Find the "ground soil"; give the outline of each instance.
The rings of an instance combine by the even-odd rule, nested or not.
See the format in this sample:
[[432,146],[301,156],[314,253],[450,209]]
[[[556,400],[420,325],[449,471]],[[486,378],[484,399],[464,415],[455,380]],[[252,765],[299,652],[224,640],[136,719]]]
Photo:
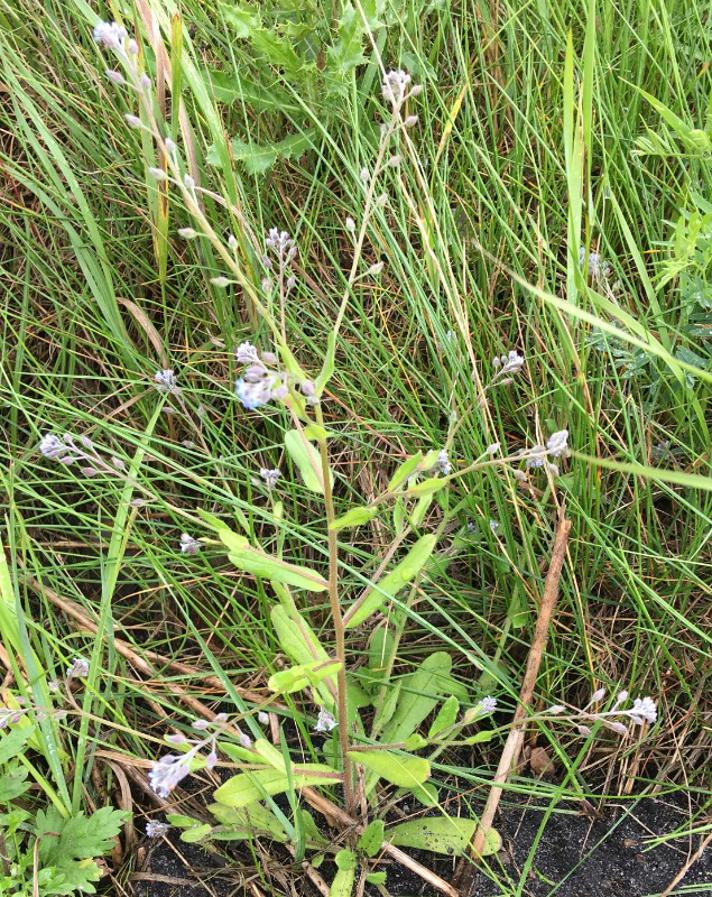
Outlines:
[[[590,897],[655,897],[662,894],[699,845],[699,838],[678,838],[660,846],[650,847],[652,837],[670,832],[684,824],[690,813],[686,797],[681,794],[658,799],[647,798],[584,809],[574,805],[559,807],[549,817],[539,841],[523,891],[516,889],[545,815],[546,807],[504,805],[496,824],[504,840],[501,852],[490,860],[490,876],[478,872],[469,897]],[[255,881],[264,897],[286,894],[313,897],[318,893],[304,879],[300,871],[270,857],[253,855],[242,868],[195,845],[185,845],[173,836],[146,844],[144,864],[129,878],[127,891],[135,897],[217,897],[250,893],[249,880]],[[712,856],[709,852],[697,861],[672,893],[692,897],[712,893]],[[387,891],[395,897],[435,897],[431,891],[400,866],[382,866],[387,872]],[[452,880],[453,861],[424,854],[417,857],[447,880]],[[330,880],[329,869],[323,868],[324,878]]]

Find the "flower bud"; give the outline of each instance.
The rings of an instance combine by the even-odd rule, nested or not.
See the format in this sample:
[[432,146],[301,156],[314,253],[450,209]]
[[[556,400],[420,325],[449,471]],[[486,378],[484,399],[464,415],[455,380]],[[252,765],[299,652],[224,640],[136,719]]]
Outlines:
[[190,240],[194,239],[200,235],[191,227],[178,228],[178,233],[180,237],[186,240]]

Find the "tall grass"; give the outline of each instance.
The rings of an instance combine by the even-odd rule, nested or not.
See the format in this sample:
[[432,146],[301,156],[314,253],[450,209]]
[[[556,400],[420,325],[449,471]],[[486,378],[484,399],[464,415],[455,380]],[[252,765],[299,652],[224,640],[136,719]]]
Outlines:
[[[300,279],[286,311],[291,343],[305,368],[318,371],[347,278],[343,220],[360,209],[358,174],[376,149],[378,61],[412,68],[424,86],[413,155],[392,175],[390,211],[373,219],[368,252],[386,262],[382,280],[353,288],[344,318],[327,405],[339,510],[383,490],[394,456],[446,444],[462,467],[497,440],[515,450],[566,426],[575,454],[557,480],[557,498],[573,521],[566,577],[538,689],[541,706],[563,698],[578,706],[600,685],[656,695],[664,723],[653,740],[603,747],[540,730],[566,771],[558,785],[515,776],[511,790],[552,799],[685,788],[703,792],[705,693],[709,694],[710,497],[709,482],[709,323],[688,327],[692,301],[675,277],[660,287],[662,264],[674,256],[674,228],[711,186],[710,151],[693,152],[642,94],[648,92],[689,127],[709,130],[708,10],[698,1],[389,3],[391,25],[379,33],[336,109],[283,84],[279,109],[255,112],[243,89],[256,63],[248,44],[236,38],[219,4],[186,1],[172,28],[173,4],[153,5],[183,104],[166,102],[173,128],[192,141],[197,173],[234,208],[207,199],[208,211],[225,234],[285,227],[300,245]],[[1,381],[3,527],[20,640],[3,624],[4,649],[44,682],[57,677],[77,653],[92,660],[80,717],[46,732],[47,788],[63,806],[77,808],[108,769],[96,756],[103,748],[154,757],[167,722],[187,718],[173,687],[224,709],[243,710],[235,687],[260,686],[276,648],[265,590],[206,556],[181,557],[177,541],[186,524],[158,501],[136,507],[132,488],[107,476],[85,479],[42,463],[35,447],[45,431],[85,433],[132,466],[147,487],[189,513],[199,506],[242,520],[270,546],[270,510],[255,476],[260,467],[288,466],[280,452],[287,421],[278,411],[260,420],[245,414],[232,395],[234,346],[262,336],[243,293],[210,285],[219,268],[210,250],[174,237],[190,221],[174,196],[161,197],[145,174],[153,149],[122,121],[131,108],[103,77],[104,62],[90,38],[97,11],[81,1],[0,5],[3,198]],[[463,478],[454,492],[465,542],[443,575],[419,588],[399,660],[404,672],[429,647],[442,643],[455,657],[457,678],[469,686],[496,661],[504,709],[515,701],[554,525],[546,478],[527,490],[492,467]],[[308,494],[293,476],[283,476],[280,495],[298,524],[278,537],[318,568],[326,564]],[[444,758],[437,775],[464,799],[483,794],[498,756],[487,746],[469,759]],[[262,146],[305,132],[311,148],[258,174],[233,157],[232,137]],[[489,378],[492,357],[515,346],[526,355],[526,377],[490,392],[483,413],[479,383]],[[364,532],[343,572],[357,588],[356,562],[374,571],[391,536],[389,520]],[[177,369],[186,413],[165,415],[150,379],[163,366]],[[185,665],[146,676],[114,649],[115,637]],[[71,600],[100,628],[96,638],[57,609],[50,592]],[[638,141],[649,129],[668,140],[669,152],[644,153]],[[139,5],[121,4],[117,11],[145,35]],[[597,252],[610,271],[597,280],[581,253]],[[60,744],[71,755],[73,774],[54,759]],[[247,275],[258,283],[259,265],[247,249]],[[317,17],[332,18],[332,3],[315,3]],[[204,687],[205,674],[216,676],[223,688]],[[313,626],[327,617],[312,605]]]

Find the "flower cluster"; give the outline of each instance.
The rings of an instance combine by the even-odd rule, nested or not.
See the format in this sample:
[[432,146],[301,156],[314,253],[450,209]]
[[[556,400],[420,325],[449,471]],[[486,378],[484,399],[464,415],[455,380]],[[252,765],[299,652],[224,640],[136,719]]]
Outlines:
[[[605,280],[610,274],[611,269],[609,263],[602,259],[599,253],[595,251],[591,251],[588,256],[588,274],[593,281]],[[583,268],[586,260],[586,252],[584,247],[580,247],[578,256],[579,266]]]
[[186,533],[182,533],[180,539],[180,550],[182,554],[191,555],[196,555],[201,550],[202,546],[198,540]]
[[270,490],[274,488],[281,476],[281,471],[277,468],[272,469],[262,468],[260,470],[260,476]]
[[[620,691],[611,707],[608,711],[593,712],[588,708],[606,698],[606,690],[602,688],[594,692],[588,704],[582,709],[573,709],[566,717],[567,721],[573,723],[580,735],[587,736],[592,733],[589,723],[599,722],[606,728],[622,736],[628,733],[630,724],[641,726],[654,724],[657,719],[657,708],[655,702],[651,697],[635,698],[631,707],[624,709],[623,705],[629,700],[629,694],[627,690]],[[550,707],[546,710],[547,715],[560,716],[567,713],[568,707],[558,704]]]
[[385,101],[390,104],[394,112],[398,113],[407,99],[419,95],[422,89],[421,85],[413,85],[411,88],[411,75],[402,70],[391,70],[386,74],[382,83],[382,94]]
[[512,382],[513,377],[522,371],[525,361],[524,356],[519,354],[516,350],[510,350],[507,354],[503,354],[499,356],[495,356],[492,361],[492,365],[494,369],[494,373],[490,382],[490,386],[499,385],[507,385]]
[[145,825],[145,832],[148,838],[155,839],[165,836],[169,831],[171,827],[168,823],[164,822],[151,820]]
[[69,680],[81,678],[87,678],[89,674],[89,662],[84,658],[80,657],[76,657],[66,671],[65,678]]
[[163,369],[156,372],[154,376],[154,380],[157,390],[162,393],[176,396],[180,394],[180,388],[177,384],[177,377],[172,369]]
[[337,721],[331,713],[322,707],[318,715],[316,723],[314,727],[314,732],[322,734],[329,734],[337,725]]
[[67,465],[84,462],[81,470],[87,476],[94,476],[99,472],[116,474],[124,471],[126,466],[124,460],[112,455],[108,461],[101,457],[88,436],[76,437],[66,432],[61,438],[51,432],[43,435],[38,446],[40,453],[46,458]]
[[548,458],[557,459],[567,457],[570,453],[568,442],[569,434],[567,428],[551,434],[545,445],[538,444],[526,452],[526,469],[533,469],[544,468],[554,476],[558,475],[559,469],[556,464],[548,460]]
[[188,748],[183,754],[167,753],[154,762],[148,774],[149,785],[159,797],[166,799],[179,783],[190,774],[193,761],[207,749],[208,753],[202,758],[207,769],[213,769],[217,762],[217,739],[222,732],[227,721],[227,714],[218,714],[212,722],[200,719],[193,720],[192,728],[197,732],[209,732],[204,738],[190,739],[183,733],[177,733],[166,736],[166,740],[170,743]]
[[243,342],[236,351],[237,362],[248,365],[242,375],[235,383],[235,392],[242,405],[250,411],[267,404],[270,400],[280,400],[286,398],[288,394],[287,378],[285,373],[278,370],[278,359],[272,352],[259,353],[253,344],[249,342]]
[[441,449],[439,453],[435,465],[434,464],[436,471],[444,476],[449,475],[452,471],[452,465],[450,461],[448,451],[445,449]]

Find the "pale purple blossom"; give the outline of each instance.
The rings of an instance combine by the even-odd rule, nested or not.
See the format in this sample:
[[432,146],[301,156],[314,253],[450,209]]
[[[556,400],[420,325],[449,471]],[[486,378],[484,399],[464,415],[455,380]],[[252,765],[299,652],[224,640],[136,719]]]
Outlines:
[[384,100],[392,106],[394,111],[398,111],[406,99],[411,95],[416,95],[420,91],[415,91],[415,88],[409,90],[412,79],[410,74],[402,70],[392,70],[387,72],[382,83],[382,92]]
[[278,468],[268,469],[264,467],[260,469],[260,476],[263,480],[269,489],[274,488],[281,476],[281,472]]
[[93,35],[94,40],[98,45],[117,52],[122,52],[124,42],[127,36],[127,32],[124,27],[115,22],[101,21],[94,26]]
[[448,451],[444,448],[439,451],[435,465],[436,470],[441,474],[445,476],[449,475],[452,471],[452,465],[450,461]]
[[320,711],[314,728],[314,732],[326,734],[332,731],[337,725],[337,721],[331,713],[322,707]]
[[69,680],[77,678],[86,678],[89,674],[89,661],[81,657],[76,657],[68,668],[65,674],[65,678]]
[[497,698],[490,696],[486,696],[479,701],[479,706],[483,714],[489,714],[495,711],[497,704]]
[[180,542],[180,550],[182,554],[191,555],[195,555],[202,549],[202,544],[196,539],[187,533],[181,533]]
[[149,784],[153,791],[160,797],[166,799],[174,789],[190,772],[190,761],[192,757],[192,751],[184,755],[166,754],[153,764],[148,775]]
[[243,341],[238,347],[235,352],[237,361],[243,364],[255,364],[260,362],[258,350],[256,348],[250,341]]
[[180,389],[177,384],[177,377],[172,369],[163,369],[156,372],[154,376],[154,381],[159,392],[166,394],[179,395]]
[[552,434],[547,441],[546,446],[547,453],[554,458],[565,456],[568,452],[568,440],[569,434],[567,428]]
[[636,724],[641,725],[645,722],[652,724],[657,720],[657,708],[655,702],[649,697],[635,698],[632,708],[627,712],[631,720]]
[[165,836],[170,829],[170,825],[165,822],[151,820],[146,823],[145,830],[146,835],[151,839],[156,839]]

